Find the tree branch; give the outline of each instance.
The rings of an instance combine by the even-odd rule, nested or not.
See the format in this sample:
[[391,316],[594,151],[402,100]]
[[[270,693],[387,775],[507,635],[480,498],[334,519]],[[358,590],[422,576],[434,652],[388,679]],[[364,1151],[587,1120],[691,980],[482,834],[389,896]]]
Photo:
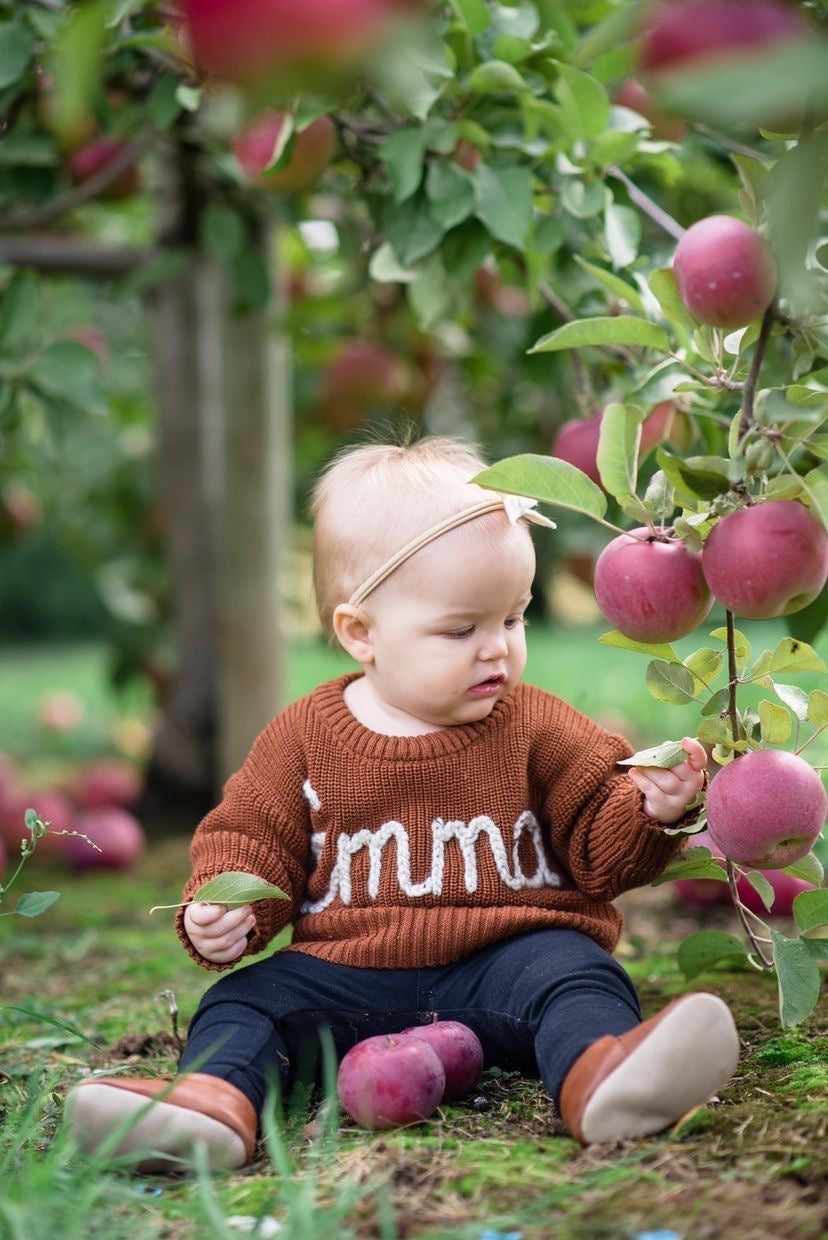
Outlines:
[[84,241],[77,241],[63,235],[35,235],[16,238],[0,238],[0,263],[55,273],[110,279],[128,275],[141,266],[161,255],[164,251],[125,247],[107,247]]
[[19,232],[36,228],[98,196],[108,188],[141,157],[155,139],[157,133],[153,129],[128,143],[99,170],[72,188],[34,207],[0,216],[0,232]]
[[622,182],[633,202],[647,215],[666,232],[677,240],[682,238],[686,230],[642,190],[619,168],[613,166],[607,169],[607,174]]
[[776,315],[775,305],[773,302],[765,312],[757,340],[748,375],[744,385],[739,431],[740,439],[754,425],[754,404],[759,375]]

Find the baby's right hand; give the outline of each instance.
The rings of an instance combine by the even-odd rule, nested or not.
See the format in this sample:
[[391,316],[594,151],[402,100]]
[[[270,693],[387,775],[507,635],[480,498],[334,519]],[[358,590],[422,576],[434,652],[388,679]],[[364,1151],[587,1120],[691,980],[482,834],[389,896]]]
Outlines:
[[233,962],[244,953],[248,942],[247,935],[256,923],[250,905],[228,907],[222,904],[195,902],[185,907],[184,926],[188,937],[201,956],[214,963],[224,964]]

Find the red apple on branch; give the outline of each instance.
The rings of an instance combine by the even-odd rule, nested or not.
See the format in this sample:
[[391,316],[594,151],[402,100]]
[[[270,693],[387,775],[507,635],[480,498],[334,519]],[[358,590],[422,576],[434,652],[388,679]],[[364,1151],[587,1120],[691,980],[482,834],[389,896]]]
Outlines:
[[603,549],[595,565],[594,584],[596,599],[603,614],[624,635],[634,640],[647,643],[669,642],[691,633],[707,615],[712,605],[712,599],[702,573],[700,554],[692,551],[679,540],[642,527],[618,536]]
[[332,121],[326,116],[319,117],[297,135],[289,158],[285,166],[274,172],[269,172],[288,113],[268,110],[258,116],[238,134],[233,143],[233,151],[248,178],[263,188],[287,193],[300,191],[313,183],[330,163],[336,149],[336,132]]
[[716,524],[705,542],[702,554],[702,567],[705,579],[715,598],[736,615],[750,619],[767,619],[800,611],[819,595],[828,577],[828,535],[820,521],[803,505],[793,500],[769,500],[730,513]]
[[337,1075],[337,1091],[343,1109],[361,1126],[371,1129],[382,1129],[418,1122],[428,1118],[438,1106],[443,1096],[446,1083],[444,1068],[436,1051],[421,1038],[380,1035],[362,1040],[350,1049],[342,1059]]
[[[70,176],[75,183],[81,183],[108,166],[125,148],[126,144],[119,140],[102,137],[98,137],[78,148],[68,157],[68,168]],[[140,176],[137,165],[133,163],[126,168],[99,195],[102,199],[115,200],[125,198],[137,193],[140,187]]]
[[[551,454],[576,466],[598,485],[602,485],[597,463],[597,455],[602,423],[603,411],[585,418],[571,419],[563,423],[554,437]],[[669,399],[656,404],[642,422],[639,455],[643,456],[660,442],[677,441],[684,437],[683,419],[674,402]]]
[[745,326],[763,314],[773,300],[777,281],[776,265],[768,245],[758,232],[739,219],[726,215],[712,215],[693,224],[681,238],[674,254],[673,269],[679,295],[690,313],[702,323],[729,330]]
[[428,1024],[407,1028],[401,1031],[399,1038],[419,1038],[435,1051],[442,1064],[445,1075],[445,1085],[442,1101],[451,1102],[466,1096],[476,1085],[483,1069],[484,1057],[482,1045],[473,1030],[461,1022],[448,1020],[439,1020]]
[[707,796],[708,830],[711,841],[723,856],[739,864],[758,869],[782,869],[794,863],[810,851],[825,822],[828,800],[819,774],[802,757],[786,751],[765,749],[749,752],[734,759],[713,777]]

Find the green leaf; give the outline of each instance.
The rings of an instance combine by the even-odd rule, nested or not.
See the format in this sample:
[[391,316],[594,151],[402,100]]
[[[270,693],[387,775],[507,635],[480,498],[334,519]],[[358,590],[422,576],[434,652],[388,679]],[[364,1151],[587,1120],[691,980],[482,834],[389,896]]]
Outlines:
[[[807,693],[797,686],[782,684],[771,681],[775,693],[795,715],[799,722],[805,722],[809,716],[809,697]],[[756,664],[752,670],[754,676],[756,673]],[[826,700],[828,706],[828,695],[823,694]],[[770,660],[770,652],[767,652],[768,660]],[[815,693],[822,692],[815,689]],[[825,722],[828,722],[827,714]]]
[[60,893],[55,891],[25,893],[20,897],[12,913],[30,918],[39,916],[54,904],[60,898]]
[[477,35],[486,29],[490,22],[490,15],[485,0],[451,0],[452,6],[460,20],[466,27],[472,35]]
[[819,888],[824,880],[824,870],[821,862],[815,853],[811,852],[783,869],[785,873],[812,883]]
[[46,64],[53,81],[49,111],[50,125],[62,136],[73,142],[82,133],[97,96],[100,92],[103,75],[100,64],[106,39],[106,21],[109,15],[107,0],[90,0],[86,4],[73,6],[53,45]]
[[98,359],[89,349],[74,341],[58,341],[46,347],[36,358],[27,372],[28,381],[37,389],[48,397],[68,403],[84,412],[106,413],[107,407],[98,373]]
[[403,267],[397,259],[392,248],[387,242],[383,242],[373,254],[369,266],[369,272],[372,279],[379,283],[412,283],[418,279],[418,273],[416,267]]
[[828,667],[811,646],[794,638],[788,637],[782,639],[773,652],[768,670],[773,672],[780,671],[787,672],[828,671]]
[[532,213],[532,188],[531,175],[528,169],[516,166],[504,167],[480,163],[474,171],[473,176],[477,204],[476,213],[493,237],[520,250],[525,250]]
[[665,741],[657,746],[642,750],[623,760],[619,760],[617,765],[641,766],[648,766],[667,769],[674,767],[689,757],[681,741]]
[[490,60],[474,67],[467,80],[467,87],[473,94],[488,95],[506,93],[523,93],[529,90],[528,85],[518,70],[509,62],[498,60]]
[[426,181],[426,192],[431,205],[431,212],[435,219],[448,230],[463,222],[473,212],[476,201],[475,185],[470,175],[452,161],[440,160],[432,160],[429,165]]
[[691,331],[695,329],[696,324],[680,297],[676,286],[674,273],[672,268],[662,268],[653,273],[649,280],[649,287],[661,306],[665,316],[669,321]]
[[12,85],[24,74],[35,45],[35,34],[24,23],[13,20],[0,22],[0,90]]
[[617,631],[611,631],[602,635],[598,639],[600,644],[641,653],[651,658],[661,659],[681,665],[681,660],[670,644],[662,643],[645,643],[636,641]]
[[695,651],[683,660],[684,665],[699,683],[699,691],[709,688],[717,678],[721,670],[725,653],[704,647]]
[[802,933],[828,925],[828,889],[820,888],[813,890],[800,892],[793,901],[793,915],[797,927]]
[[563,111],[564,124],[570,137],[577,141],[597,137],[609,128],[610,105],[606,90],[596,78],[566,63],[558,62],[556,66],[560,74],[554,90]]
[[281,889],[245,872],[230,871],[222,874],[201,887],[193,897],[194,901],[236,905],[248,904],[261,899],[289,899],[288,895]]
[[594,518],[602,518],[606,511],[607,501],[603,491],[576,467],[560,459],[539,454],[521,454],[501,461],[480,473],[472,481],[485,488],[534,498],[546,503],[583,513]]
[[408,300],[417,318],[418,324],[425,330],[430,330],[450,310],[451,298],[441,254],[435,251],[418,265],[416,280],[408,286]]
[[30,271],[20,271],[15,273],[3,291],[0,301],[0,339],[7,348],[25,341],[33,332],[37,324],[40,305],[39,283],[36,275]]
[[734,936],[721,931],[703,930],[692,935],[679,946],[677,956],[679,968],[688,980],[707,970],[713,965],[723,960],[739,957],[744,959],[746,954],[743,942]]
[[763,903],[765,909],[769,911],[772,907],[776,898],[776,892],[771,882],[759,871],[748,871],[745,876],[752,888],[756,891]]
[[421,191],[401,204],[393,204],[390,199],[386,205],[385,220],[385,234],[402,266],[411,266],[431,252],[439,245],[447,229],[433,216],[428,200]]
[[645,415],[643,410],[635,406],[613,402],[607,405],[602,417],[596,460],[599,473],[605,490],[620,502],[633,497],[636,488],[638,455],[641,436],[641,423]]
[[563,183],[560,196],[561,205],[565,211],[579,219],[588,219],[596,215],[604,209],[607,197],[606,186],[600,181],[587,182],[575,177],[568,177]]
[[651,695],[657,700],[680,705],[686,704],[694,699],[695,693],[694,679],[688,670],[683,666],[654,659],[648,666],[646,673],[646,686]]
[[[751,656],[751,644],[743,633],[739,629],[734,629],[734,646],[736,666],[740,671],[745,667]],[[712,638],[727,642],[727,627],[720,627],[710,632]]]
[[782,745],[791,734],[792,726],[791,714],[786,707],[778,705],[764,698],[758,705],[761,735],[764,745]]
[[813,1010],[817,1003],[821,987],[821,973],[807,946],[799,939],[790,939],[771,928],[770,934],[773,944],[773,955],[778,984],[781,1021],[783,1028],[792,1028],[802,1023]]
[[584,259],[578,253],[572,256],[576,263],[599,283],[614,297],[623,300],[640,315],[644,315],[644,307],[642,299],[637,289],[614,273],[606,270]]
[[245,227],[242,215],[230,207],[217,202],[209,203],[200,216],[199,224],[202,242],[210,255],[220,260],[226,260],[236,257],[245,245]]
[[690,846],[683,849],[672,858],[667,867],[650,885],[659,886],[667,882],[679,879],[707,879],[727,882],[727,877],[723,864],[719,861],[715,860],[707,846]]
[[384,141],[379,151],[379,158],[386,168],[391,183],[393,199],[398,203],[404,202],[416,192],[422,179],[423,161],[426,136],[423,127],[403,127],[391,133]]
[[814,515],[818,517],[824,527],[828,530],[828,471],[824,466],[813,469],[805,475],[803,481],[811,498]]
[[16,1005],[3,1005],[4,1010],[19,1012],[38,1021],[64,1030],[92,1046],[97,1047],[99,1043],[87,1035],[75,1025],[30,1008]]
[[604,241],[614,268],[628,268],[634,261],[638,253],[641,239],[641,218],[637,211],[627,206],[610,203],[605,210]]
[[828,693],[815,688],[807,697],[806,718],[817,727],[828,726]]
[[579,347],[609,345],[625,345],[653,348],[666,353],[670,351],[669,341],[663,329],[646,320],[631,316],[601,316],[568,323],[539,339],[527,352],[531,353],[548,352]]
[[701,709],[701,714],[706,717],[715,715],[719,715],[727,709],[729,704],[729,694],[728,689],[724,688],[715,692],[711,696],[704,704]]

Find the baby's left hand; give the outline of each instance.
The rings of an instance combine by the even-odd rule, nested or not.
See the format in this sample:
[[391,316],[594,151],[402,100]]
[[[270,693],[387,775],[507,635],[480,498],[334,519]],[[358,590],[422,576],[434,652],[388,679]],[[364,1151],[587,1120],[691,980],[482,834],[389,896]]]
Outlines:
[[668,825],[678,820],[703,787],[707,756],[705,749],[696,738],[684,737],[681,744],[689,756],[673,768],[643,767],[633,767],[628,774],[644,796],[643,808],[645,813],[663,824]]

